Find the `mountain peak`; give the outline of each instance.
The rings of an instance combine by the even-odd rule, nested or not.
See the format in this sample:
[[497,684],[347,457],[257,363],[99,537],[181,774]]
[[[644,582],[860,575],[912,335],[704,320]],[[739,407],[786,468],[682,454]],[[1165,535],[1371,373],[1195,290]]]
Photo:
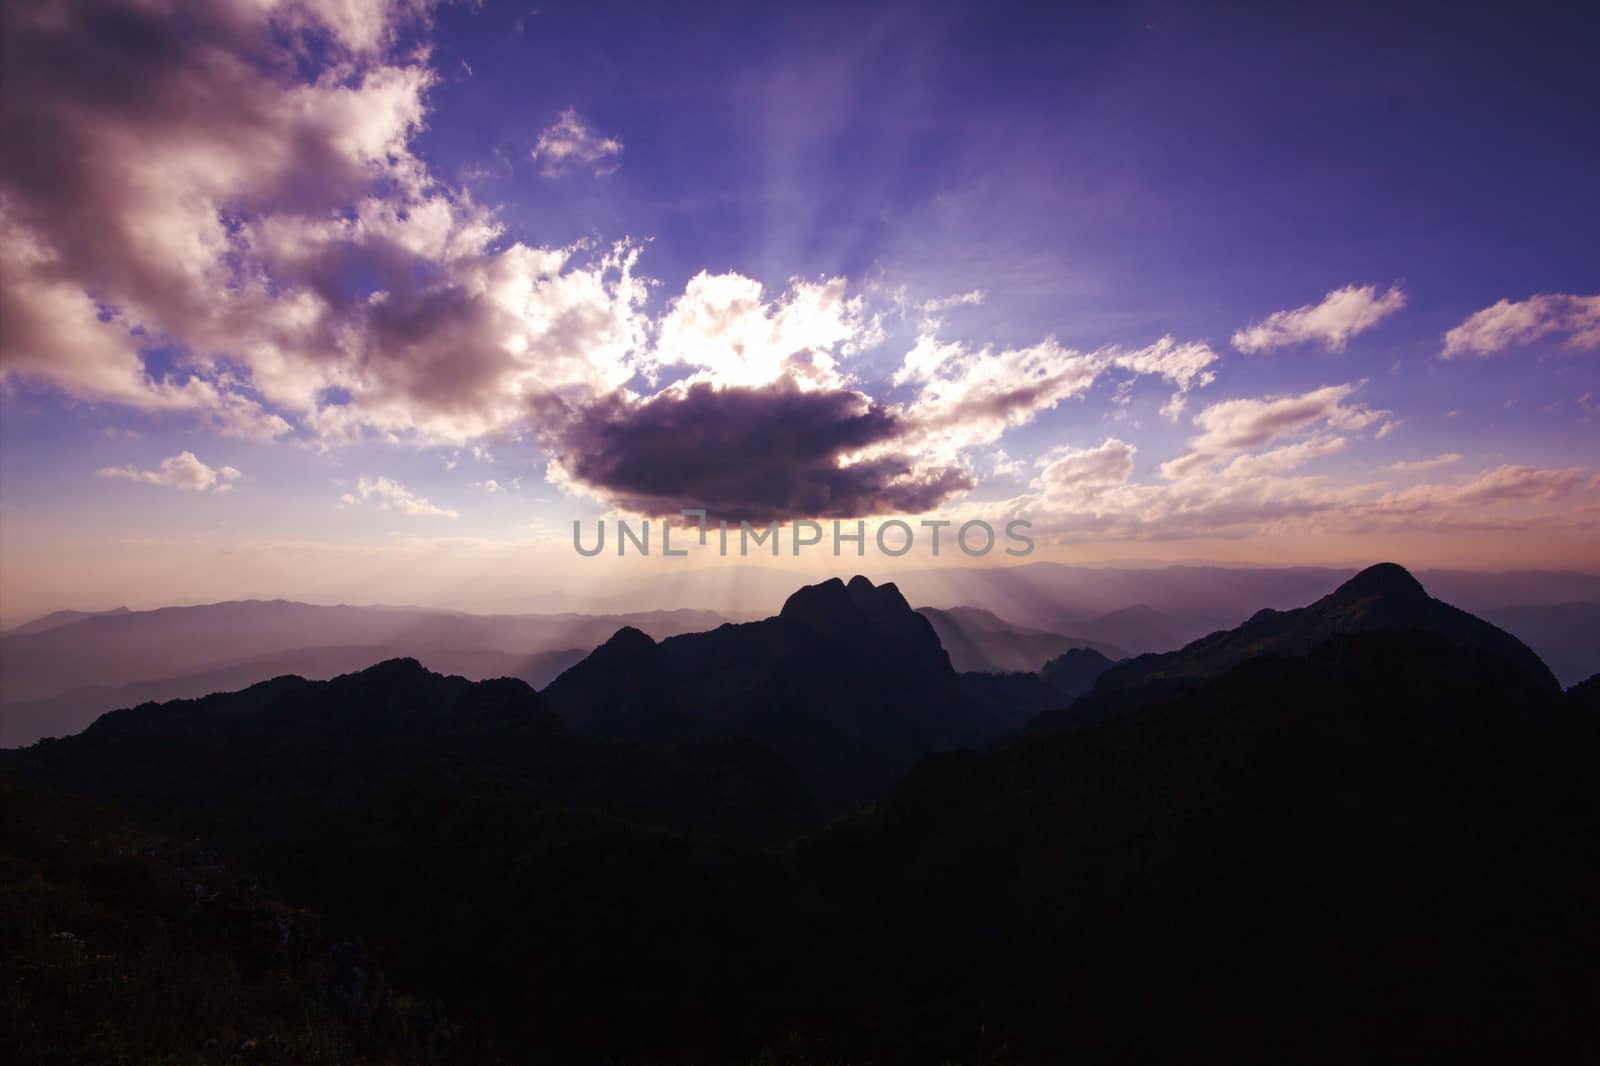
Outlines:
[[801,588],[789,597],[779,614],[780,620],[802,626],[835,639],[872,639],[884,654],[907,655],[926,660],[928,667],[942,672],[950,669],[948,657],[930,623],[912,608],[895,584],[888,582],[875,586],[866,576],[856,575],[847,584],[837,578]]
[[900,624],[904,617],[915,613],[896,585],[891,582],[876,585],[864,575],[854,575],[847,584],[837,577],[814,585],[804,586],[789,597],[779,614],[780,618],[821,628],[836,628],[843,624],[864,622]]
[[432,673],[416,659],[411,657],[395,657],[374,664],[364,669],[341,675],[341,680],[354,683],[364,688],[373,688],[385,690],[410,689],[426,683],[429,679],[441,676]]
[[852,600],[859,609],[870,617],[896,616],[912,613],[912,608],[894,583],[888,582],[876,586],[864,576],[855,575],[846,587]]
[[648,649],[656,646],[654,639],[640,629],[630,625],[625,625],[617,630],[601,647],[615,651],[629,652]]
[[1382,562],[1361,571],[1330,594],[1305,607],[1280,612],[1259,612],[1239,628],[1219,631],[1167,654],[1141,657],[1107,671],[1096,683],[1096,693],[1132,688],[1142,684],[1217,677],[1250,658],[1270,653],[1281,657],[1306,657],[1331,639],[1388,631],[1425,632],[1458,648],[1495,655],[1516,665],[1533,684],[1548,691],[1560,690],[1555,677],[1539,657],[1518,639],[1481,619],[1430,596],[1423,587],[1402,565]]
[[381,661],[356,673],[362,676],[372,678],[407,678],[429,673],[415,657],[396,657]]
[[1423,586],[1402,565],[1387,562],[1369,566],[1347,581],[1336,590],[1335,596],[1344,599],[1355,599],[1379,598],[1387,600],[1425,600],[1429,598]]
[[788,597],[779,613],[779,618],[816,627],[825,627],[854,612],[856,598],[839,578],[831,578],[818,584],[803,586]]

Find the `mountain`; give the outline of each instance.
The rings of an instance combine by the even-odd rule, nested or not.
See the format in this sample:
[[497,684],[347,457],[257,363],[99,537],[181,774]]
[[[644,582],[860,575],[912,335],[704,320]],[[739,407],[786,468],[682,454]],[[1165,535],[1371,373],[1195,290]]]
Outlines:
[[541,686],[573,660],[573,652],[592,649],[625,624],[662,636],[708,628],[727,620],[712,612],[689,610],[609,615],[475,615],[413,608],[320,606],[284,601],[235,601],[201,606],[113,612],[68,620],[49,628],[0,636],[0,747],[27,744],[42,736],[72,733],[103,712],[142,701],[187,698],[240,687],[287,673],[323,679],[394,657],[413,657],[438,670],[479,679],[514,675]]
[[[1239,625],[1261,608],[1292,609],[1328,594],[1356,573],[1353,569],[1306,567],[1279,568],[1206,565],[1081,567],[1041,562],[1001,568],[952,568],[896,574],[899,585],[914,601],[940,607],[954,603],[994,612],[1015,625],[1115,644],[1135,653],[1172,650],[1215,630]],[[1577,629],[1534,623],[1519,631],[1514,613],[1501,618],[1497,613],[1506,608],[1531,609],[1580,603],[1600,604],[1600,575],[1563,571],[1482,572],[1429,569],[1415,571],[1425,586],[1444,600],[1496,622],[1526,642],[1549,663],[1568,660],[1576,646],[1600,647],[1600,625],[1587,615],[1575,620]],[[1099,628],[1099,620],[1136,605],[1162,616],[1153,635],[1142,637]],[[1577,679],[1569,670],[1555,669],[1565,683]],[[1571,668],[1577,670],[1592,659],[1578,659]]]
[[1600,981],[1600,813],[1592,793],[1600,762],[1600,706],[1558,693],[1509,660],[1421,631],[1332,634],[1298,657],[1252,657],[1155,703],[979,752],[925,758],[889,798],[801,844],[796,860],[802,926],[815,935],[803,981],[812,996],[894,1047],[898,1061],[1141,1062],[1187,1061],[1283,1062],[1346,1063],[1382,1056],[1402,1061],[1587,1062],[1600,1047],[1600,1016],[1590,1009]]
[[1047,712],[1064,712],[1076,699],[1089,691],[1099,676],[1112,667],[1114,661],[1092,647],[1075,647],[1045,662],[1036,672],[967,672],[959,675],[960,687],[973,701],[981,705],[1008,732],[1021,728]]
[[893,583],[876,586],[859,575],[846,584],[837,578],[795,591],[774,618],[655,641],[639,630],[625,629],[543,690],[545,699],[575,730],[607,738],[746,737],[770,748],[796,768],[825,810],[837,812],[870,800],[924,752],[984,743],[999,736],[1006,726],[960,686],[949,656],[928,619],[912,610]]
[[1217,615],[1201,612],[1185,612],[1182,616],[1157,610],[1144,604],[1138,604],[1068,626],[1066,631],[1085,640],[1085,646],[1093,646],[1104,652],[1108,648],[1125,648],[1137,654],[1174,649],[1200,636],[1220,628],[1223,624]]
[[13,976],[0,1012],[10,1062],[198,1062],[230,1059],[263,1063],[333,1064],[358,1060],[376,1066],[434,1060],[451,1039],[450,1019],[396,994],[364,946],[330,937],[318,915],[265,893],[255,876],[228,867],[196,841],[153,837],[115,813],[79,799],[0,789],[0,913],[20,920],[7,922],[5,969]]
[[1057,693],[1061,705],[1067,705],[1091,689],[1100,676],[1114,665],[1111,659],[1092,648],[1082,648],[1070,650],[1044,664],[1038,672],[1040,680]]
[[97,612],[88,612],[72,610],[57,611],[4,631],[0,636],[23,636],[34,633],[38,633],[68,625],[90,618],[131,613],[127,607],[119,607],[109,610]]
[[[261,656],[194,674],[114,687],[96,686],[74,689],[39,701],[0,704],[0,748],[27,746],[46,736],[59,736],[75,734],[108,710],[176,699],[193,699],[216,693],[240,689],[265,679],[287,675],[318,681],[357,671],[383,660],[404,657],[403,648],[356,645],[308,648]],[[506,652],[437,650],[428,653],[424,665],[436,671],[476,679],[511,676],[539,688],[586,655],[587,649],[565,649],[521,655]]]
[[[773,619],[661,640],[625,627],[539,694],[520,681],[444,678],[403,659],[322,683],[282,677],[236,693],[114,711],[78,735],[0,754],[0,784],[89,796],[262,882],[262,897],[319,914],[327,943],[364,944],[363,971],[393,983],[403,1032],[454,1034],[410,1061],[829,1062],[1354,1062],[1382,1054],[1403,1061],[1584,1062],[1600,1051],[1600,921],[1592,902],[1600,892],[1600,678],[1561,692],[1493,628],[1431,600],[1399,567],[1376,567],[1304,609],[1262,615],[1252,641],[1217,633],[1211,659],[1178,671],[1193,647],[1112,667],[1168,662],[1175,679],[1120,689],[1119,713],[996,738],[994,717],[975,712],[974,679],[995,699],[1045,684],[1034,674],[957,674],[931,628],[892,586],[832,581],[798,591]],[[30,806],[8,823],[31,828],[25,868],[0,867],[6,945],[47,961],[95,915],[184,938],[213,888],[208,859],[152,866],[131,858],[117,833],[73,829]],[[154,1019],[128,1019],[145,1002],[114,988],[91,1006],[101,1033],[160,1026],[202,1048],[216,999]],[[26,887],[58,879],[37,849],[76,849],[116,859],[71,883],[94,905],[57,906]],[[261,987],[248,967],[214,992],[280,986],[295,1020],[318,995],[292,967]],[[837,789],[902,758],[908,767],[851,810]],[[196,955],[200,974],[226,974],[238,942],[223,939]],[[193,907],[162,886],[169,865]],[[157,922],[129,913],[130,901],[150,900]],[[987,738],[966,749],[949,743],[968,731]],[[955,749],[903,757],[918,742]]]
[[789,953],[786,924],[764,931],[757,910],[781,901],[770,864],[753,846],[816,828],[815,811],[781,759],[739,738],[620,744],[574,735],[522,681],[446,678],[399,659],[321,683],[281,677],[232,694],[130,708],[105,715],[79,735],[0,754],[0,781],[41,791],[78,793],[127,811],[145,829],[208,842],[233,867],[254,872],[286,899],[317,909],[337,938],[367,942],[396,986],[448,998],[453,1012],[496,1021],[504,1035],[560,1050],[557,1061],[574,1061],[596,1044],[637,1060],[613,1020],[615,1004],[626,1004],[642,1041],[712,1048],[740,1033],[722,1030],[727,1012],[745,1017],[752,990],[770,988]]
[[[631,747],[574,735],[531,687],[513,678],[477,682],[432,673],[411,659],[398,659],[322,682],[282,676],[236,692],[127,708],[105,714],[77,736],[2,754],[44,779],[138,810],[163,824],[177,811],[247,783],[258,818],[271,823],[279,806],[331,804],[388,787],[394,780],[433,766],[454,787],[491,786],[541,802],[594,806],[624,815],[646,813],[654,823],[763,839],[807,823],[813,815],[785,765],[757,746],[734,738]],[[737,799],[727,799],[721,791],[724,774]]]
[[1091,647],[1112,659],[1124,658],[1127,654],[1114,645],[1013,625],[989,611],[971,607],[954,607],[946,609],[924,607],[917,610],[929,621],[957,672],[1035,672],[1048,660],[1070,649]]
[[[1460,648],[1498,657],[1516,666],[1535,687],[1559,692],[1559,683],[1539,658],[1518,639],[1462,610],[1431,597],[1411,574],[1396,564],[1385,563],[1366,568],[1326,596],[1305,607],[1283,612],[1264,608],[1239,627],[1211,634],[1174,652],[1139,656],[1114,666],[1099,677],[1092,691],[1069,715],[1100,713],[1148,697],[1151,689],[1171,689],[1183,684],[1217,677],[1245,660],[1265,656],[1302,657],[1332,636],[1382,631],[1415,631],[1433,634]],[[1059,715],[1043,725],[1060,724]]]

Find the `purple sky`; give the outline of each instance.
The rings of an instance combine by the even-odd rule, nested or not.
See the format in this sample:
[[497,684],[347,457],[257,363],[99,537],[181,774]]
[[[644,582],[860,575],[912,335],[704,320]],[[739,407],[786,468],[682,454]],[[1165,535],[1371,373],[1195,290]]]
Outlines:
[[810,4],[793,6],[288,2],[20,3],[6,5],[0,204],[0,577],[5,621],[43,609],[273,593],[423,601],[462,576],[506,571],[532,583],[569,573],[571,520],[670,514],[697,504],[734,518],[938,516],[1031,521],[1048,558],[1230,560],[1600,568],[1600,429],[1600,85],[1591,68],[1600,33],[1593,7],[1522,5],[1502,14],[1343,5],[1293,15],[1262,4],[1204,13],[1194,5]]

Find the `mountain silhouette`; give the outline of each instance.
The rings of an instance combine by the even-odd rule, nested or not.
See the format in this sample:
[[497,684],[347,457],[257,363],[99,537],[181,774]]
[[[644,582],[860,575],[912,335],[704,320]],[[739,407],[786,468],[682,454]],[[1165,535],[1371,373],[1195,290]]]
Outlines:
[[[870,1016],[906,1061],[934,1061],[986,1033],[1019,1062],[1107,1062],[1146,1061],[1278,1062],[1292,1046],[1294,1060],[1329,1064],[1366,1060],[1375,1046],[1404,1061],[1585,1061],[1600,1044],[1600,1024],[1589,1007],[1599,974],[1600,930],[1591,902],[1600,885],[1600,816],[1591,787],[1600,758],[1600,693],[1553,691],[1515,661],[1430,632],[1385,630],[1331,635],[1300,656],[1261,655],[1121,713],[1028,735],[984,753],[957,752],[923,759],[888,799],[804,842],[796,866],[804,872],[805,929],[820,929],[811,981]],[[1407,589],[1381,572],[1350,591],[1382,596]]]
[[1067,703],[1089,691],[1101,675],[1114,666],[1113,660],[1093,648],[1068,649],[1069,650],[1045,663],[1038,672],[1040,679],[1054,690]]
[[1285,611],[1263,609],[1237,628],[1215,632],[1170,653],[1142,655],[1105,670],[1083,701],[1064,715],[1053,715],[1040,725],[1058,724],[1074,714],[1101,714],[1150,696],[1149,689],[1172,687],[1216,677],[1250,658],[1271,655],[1298,658],[1333,636],[1385,631],[1429,633],[1456,647],[1494,655],[1516,666],[1534,685],[1548,691],[1561,691],[1558,682],[1545,664],[1521,641],[1483,620],[1432,597],[1410,573],[1398,564],[1380,563],[1363,570],[1330,593],[1306,607]]
[[922,753],[985,743],[1000,736],[1006,725],[964,689],[931,624],[911,607],[892,583],[877,585],[858,575],[846,583],[836,578],[795,591],[774,618],[654,641],[636,630],[622,630],[542,691],[548,705],[575,730],[604,738],[743,737],[769,748],[793,766],[825,811],[842,811],[875,797]]
[[628,747],[573,734],[529,685],[512,678],[478,682],[431,673],[412,659],[394,659],[324,682],[284,676],[236,692],[129,708],[105,714],[79,735],[4,754],[32,772],[97,797],[133,807],[162,823],[191,804],[198,810],[246,781],[256,817],[271,822],[274,805],[304,803],[303,813],[365,793],[379,794],[396,778],[427,768],[444,774],[452,790],[493,786],[530,802],[592,806],[678,828],[765,840],[809,823],[813,810],[785,764],[757,745],[735,738],[686,740],[680,743]]
[[[116,710],[78,735],[0,754],[0,782],[31,790],[26,824],[83,825],[49,813],[64,791],[116,806],[145,831],[213,848],[287,904],[320,914],[334,942],[360,943],[408,1004],[397,1027],[440,1043],[406,1059],[458,1062],[1283,1062],[1419,1061],[1588,1062],[1598,1049],[1600,814],[1592,795],[1600,754],[1600,677],[1562,693],[1498,630],[1434,600],[1400,567],[1374,567],[1303,609],[1268,611],[1174,653],[1111,666],[1056,728],[1001,733],[1050,684],[1038,674],[957,673],[931,627],[891,585],[833,581],[798,590],[773,618],[660,640],[625,625],[540,694],[516,679],[471,682],[397,659],[322,683],[282,677],[230,694]],[[157,898],[182,932],[203,915],[209,877],[119,861],[82,884],[111,922],[161,929],[127,913],[126,899]],[[35,831],[0,893],[11,930],[60,929],[63,910],[28,887],[60,882],[56,860],[90,845]],[[205,940],[204,972],[258,974],[250,954],[228,938]],[[193,1027],[126,1026],[113,1014],[105,1031],[162,1031],[179,1059],[203,1044]],[[1045,672],[1070,686],[1106,664],[1076,651]],[[66,942],[30,934],[18,941],[41,958]],[[319,999],[310,985],[285,988],[294,1011]],[[1119,713],[1080,714],[1098,700]]]

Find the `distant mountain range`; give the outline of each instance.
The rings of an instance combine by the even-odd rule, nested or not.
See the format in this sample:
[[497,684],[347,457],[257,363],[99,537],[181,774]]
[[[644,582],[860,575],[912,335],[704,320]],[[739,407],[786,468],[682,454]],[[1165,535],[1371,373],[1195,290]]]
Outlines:
[[22,636],[39,633],[69,625],[91,618],[130,614],[128,607],[119,607],[110,610],[95,612],[68,610],[57,611],[0,633],[0,637]]
[[[682,609],[604,614],[481,615],[418,608],[323,606],[277,601],[243,601],[145,611],[61,611],[0,633],[0,748],[29,743],[41,736],[71,734],[108,710],[149,700],[188,698],[243,686],[284,673],[324,679],[392,657],[415,657],[432,669],[476,679],[512,675],[540,688],[627,624],[658,639],[710,629],[732,619],[715,611]],[[1146,568],[1086,568],[1041,562],[1017,567],[910,572],[896,585],[915,602],[958,605],[921,607],[959,673],[1030,673],[1069,648],[1091,647],[1112,659],[1171,650],[1245,620],[1262,607],[1287,609],[1329,593],[1354,572],[1319,568],[1270,569],[1185,566]],[[1600,577],[1560,572],[1479,573],[1423,570],[1421,579],[1445,600],[1475,611],[1529,644],[1565,686],[1600,672]],[[781,572],[747,568],[744,598],[788,579]]]
[[[335,946],[360,944],[369,984],[401,990],[361,1017],[394,1017],[387,1005],[436,1003],[394,1032],[427,1035],[437,1061],[867,1062],[990,1061],[1197,1061],[1342,1063],[1370,1058],[1583,1062],[1600,1044],[1600,924],[1592,903],[1600,891],[1600,678],[1563,692],[1536,655],[1497,627],[1435,599],[1401,567],[1376,566],[1294,610],[1268,610],[1172,652],[1112,662],[1092,648],[1069,648],[1034,672],[959,673],[931,624],[893,585],[832,581],[797,590],[774,618],[659,639],[625,626],[539,693],[517,679],[469,682],[399,659],[323,682],[280,677],[231,694],[115,710],[76,736],[0,753],[0,784],[27,790],[28,823],[75,825],[44,793],[71,792],[120,808],[144,830],[216,849],[287,902],[319,913]],[[209,875],[115,851],[85,874],[82,844],[31,834],[19,845],[0,835],[0,869],[105,898],[93,925],[66,930],[100,950],[149,898],[176,915],[167,876],[194,900],[176,929],[205,921]],[[43,984],[18,982],[10,1003],[44,1045],[83,1039]],[[84,911],[5,888],[12,929],[51,928]],[[206,1045],[209,1009],[141,1051],[146,1059]],[[258,939],[205,939],[209,973]],[[295,1010],[321,1001],[308,971],[292,971]],[[1091,691],[1020,730],[1032,703]],[[100,1039],[131,1025],[126,1008],[97,1015]],[[58,942],[32,937],[29,959]]]
[[514,676],[541,687],[623,626],[631,625],[661,637],[715,627],[727,619],[713,612],[687,609],[615,615],[474,615],[414,608],[321,606],[284,601],[238,601],[198,606],[88,614],[61,612],[0,635],[0,747],[22,746],[43,736],[72,734],[106,711],[143,702],[198,697],[290,673],[317,680],[356,670],[388,658],[413,657],[436,670],[475,679]]

